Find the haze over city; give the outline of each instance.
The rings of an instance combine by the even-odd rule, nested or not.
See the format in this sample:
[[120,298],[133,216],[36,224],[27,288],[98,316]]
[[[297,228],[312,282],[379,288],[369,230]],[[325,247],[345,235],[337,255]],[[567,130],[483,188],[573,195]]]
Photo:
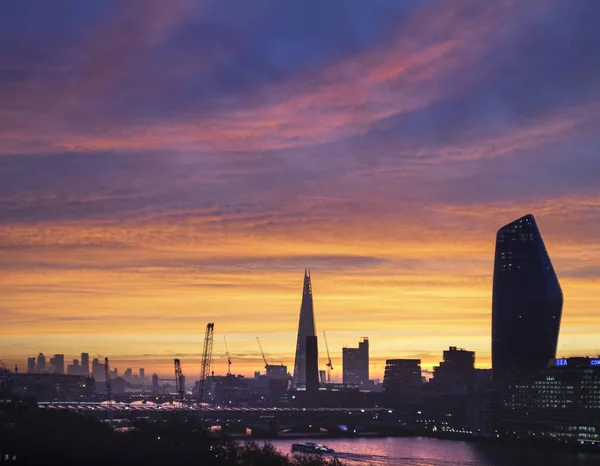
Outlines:
[[110,356],[112,368],[145,367],[147,372],[172,373],[173,357],[179,357],[189,378],[197,377],[206,322],[215,322],[214,371],[223,375],[228,367],[221,333],[226,334],[234,373],[249,375],[263,366],[255,336],[259,336],[270,362],[293,366],[304,269],[311,269],[317,334],[326,331],[337,379],[341,381],[341,348],[369,337],[371,377],[381,379],[386,358],[420,358],[424,369],[431,369],[450,345],[475,350],[478,368],[490,368],[492,283],[496,230],[528,212],[535,215],[562,287],[564,302],[557,355],[597,355],[600,329],[600,154],[600,54],[599,3],[566,1],[340,2],[137,2],[9,2],[0,18],[0,262],[1,360],[24,367],[26,358],[41,352],[75,358],[83,351]]

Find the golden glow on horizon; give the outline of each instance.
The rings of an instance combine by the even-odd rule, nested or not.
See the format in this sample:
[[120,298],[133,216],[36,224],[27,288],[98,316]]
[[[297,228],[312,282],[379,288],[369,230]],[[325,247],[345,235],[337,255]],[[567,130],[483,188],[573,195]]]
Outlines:
[[[330,234],[321,238],[316,230],[310,242],[302,241],[293,231],[250,237],[243,226],[230,230],[224,241],[214,241],[220,235],[199,219],[197,230],[191,220],[185,224],[54,224],[43,230],[30,227],[4,232],[7,243],[20,239],[29,246],[4,250],[13,269],[2,278],[6,308],[0,350],[3,360],[23,364],[27,355],[64,353],[68,359],[86,351],[110,356],[116,368],[137,367],[169,374],[173,357],[180,356],[188,377],[196,377],[205,323],[214,320],[217,333],[227,333],[235,372],[249,375],[262,367],[254,336],[259,336],[272,363],[285,362],[291,370],[301,293],[303,267],[312,267],[317,331],[326,330],[335,367],[341,368],[341,346],[355,346],[362,335],[370,337],[373,377],[381,378],[385,358],[420,357],[426,370],[440,361],[442,351],[450,345],[477,351],[477,366],[489,367],[490,347],[491,281],[495,227],[491,221],[467,231],[446,229],[443,238],[435,232],[430,240],[427,225],[422,225],[423,239],[390,241],[394,231],[402,231],[404,221],[366,223],[355,231],[356,240],[334,241],[337,225],[320,225]],[[565,242],[561,231],[544,236],[564,289],[565,303],[559,350],[560,355],[595,354],[600,320],[592,311],[600,301],[596,277],[577,276],[577,267],[598,261],[600,254],[585,244]],[[218,338],[215,347],[215,373],[225,373],[226,363]],[[545,218],[540,221],[543,234]]]

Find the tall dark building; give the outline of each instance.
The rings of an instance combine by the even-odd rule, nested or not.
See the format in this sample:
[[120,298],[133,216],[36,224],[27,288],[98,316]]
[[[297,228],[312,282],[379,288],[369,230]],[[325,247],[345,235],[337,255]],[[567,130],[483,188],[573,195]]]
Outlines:
[[89,355],[88,353],[81,353],[81,362],[82,370],[83,374],[87,376],[90,372]]
[[358,348],[342,348],[343,364],[343,384],[358,385],[364,386],[368,384],[369,380],[369,342],[367,337],[363,337],[359,344]]
[[317,336],[313,335],[306,336],[306,359],[305,363],[306,371],[305,377],[306,383],[306,391],[313,393],[318,391],[319,387],[318,353],[318,345]]
[[303,293],[299,318],[298,331],[294,370],[293,379],[294,385],[298,386],[306,383],[305,375],[306,373],[306,340],[307,336],[315,336],[316,332],[314,315],[312,289],[309,270],[305,270]]
[[492,316],[492,363],[494,380],[501,383],[516,374],[545,368],[551,359],[555,358],[563,303],[563,296],[559,283],[533,215],[527,215],[503,227],[497,232],[494,270]]
[[37,357],[36,370],[37,373],[41,373],[45,372],[46,366],[46,359],[43,353],[39,353]]
[[34,357],[28,357],[27,360],[27,372],[30,373],[35,373],[36,371],[36,358]]
[[55,354],[54,357],[50,358],[50,362],[52,366],[53,373],[61,375],[63,375],[65,372],[64,354]]

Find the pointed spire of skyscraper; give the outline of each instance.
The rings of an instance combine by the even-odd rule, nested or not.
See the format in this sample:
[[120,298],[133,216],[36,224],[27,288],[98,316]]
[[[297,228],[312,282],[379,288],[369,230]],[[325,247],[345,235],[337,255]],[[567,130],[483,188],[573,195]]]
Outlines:
[[302,300],[299,319],[296,352],[293,379],[295,385],[304,385],[306,382],[305,376],[306,370],[306,336],[316,336],[312,290],[310,275],[310,271],[306,268],[305,271]]

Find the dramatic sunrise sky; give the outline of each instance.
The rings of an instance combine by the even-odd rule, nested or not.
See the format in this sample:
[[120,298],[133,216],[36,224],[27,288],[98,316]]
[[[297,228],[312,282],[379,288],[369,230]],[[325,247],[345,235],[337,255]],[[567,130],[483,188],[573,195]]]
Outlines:
[[384,358],[417,357],[430,369],[450,344],[477,351],[477,366],[490,367],[491,286],[495,233],[500,226],[528,212],[535,215],[566,296],[558,351],[561,356],[598,354],[600,345],[600,1],[590,0],[251,1],[136,0],[70,1],[2,1],[0,13],[0,359],[24,367],[26,355],[64,353],[69,360],[82,351],[109,356],[121,373],[127,366],[170,374],[173,356],[180,356],[185,375],[197,378],[205,323],[215,321],[215,372],[225,374],[223,332],[233,355],[233,372],[249,374],[262,366],[255,337],[259,335],[270,362],[292,365],[304,268],[312,269],[317,331],[326,330],[338,381],[341,377],[341,347],[370,337],[373,377],[381,377]]

